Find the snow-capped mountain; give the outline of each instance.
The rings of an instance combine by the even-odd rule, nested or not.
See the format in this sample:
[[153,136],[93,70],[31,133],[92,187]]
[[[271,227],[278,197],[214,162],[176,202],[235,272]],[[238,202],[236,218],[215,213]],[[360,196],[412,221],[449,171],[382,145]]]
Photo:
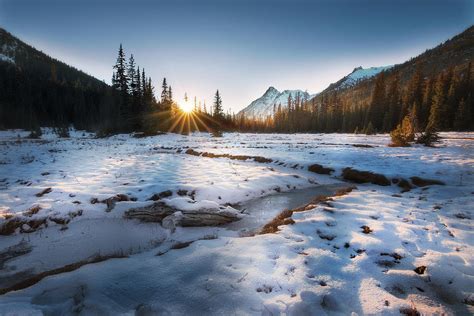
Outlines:
[[375,76],[381,72],[389,69],[393,67],[393,65],[387,65],[389,66],[372,67],[368,68],[356,67],[352,72],[335,83],[331,84],[327,89],[336,90],[347,88],[353,86],[363,80],[368,79]]
[[294,99],[298,94],[302,98],[309,99],[313,96],[308,93],[308,92],[300,90],[285,90],[281,92],[272,86],[271,85],[261,97],[255,100],[249,105],[238,113],[242,114],[248,117],[264,117],[273,114],[274,105],[278,105],[281,104],[282,108],[286,108],[290,94]]

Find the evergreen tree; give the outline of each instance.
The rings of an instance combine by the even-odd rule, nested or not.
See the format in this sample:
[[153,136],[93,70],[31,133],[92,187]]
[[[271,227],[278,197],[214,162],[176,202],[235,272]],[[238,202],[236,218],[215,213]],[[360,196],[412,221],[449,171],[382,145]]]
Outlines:
[[145,70],[143,67],[142,72],[141,78],[142,84],[141,82],[142,90],[142,95],[145,96],[147,92],[147,88],[146,79]]
[[218,89],[214,97],[214,101],[213,116],[214,118],[218,119],[223,117],[222,100]]
[[396,129],[389,133],[391,137],[392,142],[389,146],[396,147],[406,147],[410,146],[410,142],[413,142],[415,138],[415,130],[413,124],[413,119],[412,115],[408,114],[402,121],[402,123],[398,125]]
[[410,79],[408,83],[407,92],[403,101],[402,108],[400,114],[400,121],[408,114],[410,107],[414,104],[421,105],[423,98],[423,77],[421,65],[418,65],[416,70]]
[[168,89],[168,100],[171,102],[173,102],[173,96],[171,84]]
[[382,131],[383,124],[384,120],[385,108],[386,100],[385,83],[385,79],[384,72],[381,72],[376,78],[374,90],[372,94],[372,97],[369,109],[367,121],[372,122],[373,126],[376,131]]
[[459,106],[455,114],[454,127],[456,130],[461,131],[469,130],[471,121],[471,119],[470,121],[471,115],[469,105],[470,101],[469,99],[467,103],[464,99],[461,99]]
[[113,83],[117,88],[120,91],[124,94],[128,94],[128,79],[126,71],[126,69],[125,54],[121,43],[120,45],[117,60],[114,69],[116,69],[115,74],[115,82]]
[[161,99],[161,103],[165,104],[168,100],[168,84],[167,86],[166,78],[163,78],[162,88]]
[[131,53],[127,67],[127,72],[128,86],[129,84],[128,91],[129,95],[134,95],[136,92],[136,71],[135,66],[136,68],[135,61],[133,55]]
[[433,100],[430,110],[430,114],[428,122],[426,128],[427,131],[438,131],[443,126],[442,121],[443,117],[442,116],[443,106],[445,102],[446,98],[445,85],[446,87],[446,77],[444,73],[441,73],[438,77],[435,85],[435,89],[434,93]]

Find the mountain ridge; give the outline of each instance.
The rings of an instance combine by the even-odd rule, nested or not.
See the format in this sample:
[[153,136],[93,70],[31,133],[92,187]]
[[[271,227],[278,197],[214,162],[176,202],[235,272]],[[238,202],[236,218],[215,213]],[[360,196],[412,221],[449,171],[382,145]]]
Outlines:
[[281,91],[281,92],[274,87],[270,86],[261,97],[258,98],[253,101],[246,107],[242,110],[238,112],[238,115],[243,115],[247,117],[259,118],[263,118],[273,114],[273,107],[281,105],[283,109],[287,107],[288,99],[290,96],[295,99],[298,95],[306,100],[308,100],[315,95],[310,94],[306,91],[298,90],[300,89],[292,90],[285,90]]

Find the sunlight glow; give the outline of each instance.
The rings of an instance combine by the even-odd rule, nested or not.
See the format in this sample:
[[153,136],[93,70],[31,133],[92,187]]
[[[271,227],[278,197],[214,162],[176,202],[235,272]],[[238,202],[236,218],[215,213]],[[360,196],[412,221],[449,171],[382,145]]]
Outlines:
[[194,112],[193,111],[193,105],[189,102],[185,102],[181,104],[179,104],[179,106],[183,112],[188,113]]

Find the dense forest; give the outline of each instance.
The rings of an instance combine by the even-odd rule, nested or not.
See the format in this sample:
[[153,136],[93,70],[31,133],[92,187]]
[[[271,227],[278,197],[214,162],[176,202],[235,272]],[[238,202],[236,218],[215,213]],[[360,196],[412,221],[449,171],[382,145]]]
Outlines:
[[242,116],[235,118],[239,130],[250,131],[283,132],[289,133],[298,132],[358,132],[371,133],[392,131],[408,115],[416,118],[417,129],[422,130],[428,129],[439,130],[474,130],[474,104],[473,100],[474,82],[472,76],[473,68],[471,62],[465,67],[455,67],[431,77],[425,76],[419,67],[403,87],[400,83],[400,77],[396,73],[389,76],[384,71],[375,77],[371,96],[366,104],[355,105],[351,99],[344,99],[348,95],[340,94],[335,90],[320,99],[305,100],[298,95],[288,97],[288,108],[282,109],[281,105],[275,105],[273,115],[261,120],[248,119]]

